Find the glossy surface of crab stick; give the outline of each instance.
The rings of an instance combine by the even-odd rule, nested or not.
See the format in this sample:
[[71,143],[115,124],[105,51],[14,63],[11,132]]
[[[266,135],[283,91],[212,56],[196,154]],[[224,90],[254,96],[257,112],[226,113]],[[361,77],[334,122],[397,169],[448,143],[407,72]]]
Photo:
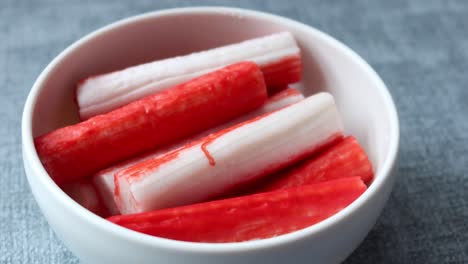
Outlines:
[[366,190],[366,186],[359,177],[350,177],[321,183],[240,197],[154,211],[140,214],[117,216],[108,218],[109,221],[135,231],[155,236],[184,241],[217,243],[226,242],[237,242],[268,238],[292,232],[315,224],[337,213],[353,202]]
[[35,146],[42,163],[49,174],[58,184],[71,181],[88,176],[117,162],[121,161],[159,146],[169,144],[195,133],[217,125],[249,112],[263,105],[267,98],[266,89],[262,73],[256,64],[249,62],[242,62],[221,69],[172,88],[129,104],[104,115],[100,115],[83,122],[56,130],[35,138]]
[[303,93],[293,88],[288,88],[270,97],[263,106],[255,110],[233,120],[216,127],[206,130],[198,134],[166,147],[158,148],[154,151],[139,156],[112,166],[100,171],[93,176],[93,181],[96,188],[111,215],[117,215],[119,212],[114,200],[114,191],[115,187],[114,182],[114,174],[119,171],[129,167],[139,162],[156,157],[163,154],[181,147],[187,143],[196,140],[227,127],[240,123],[254,117],[280,109],[304,99]]
[[141,212],[199,202],[219,194],[239,184],[253,180],[284,167],[311,154],[318,149],[343,136],[343,127],[332,96],[326,93],[320,93],[277,111],[247,121],[208,136],[198,141],[192,142],[182,148],[159,157],[144,161],[117,173],[115,177],[115,199],[120,212],[124,214]]
[[83,120],[99,114],[105,113],[138,99],[161,91],[230,64],[246,60],[256,62],[264,73],[267,86],[278,87],[301,80],[301,64],[300,51],[292,35],[287,32],[283,32],[230,45],[210,50],[195,53],[188,55],[161,60],[128,68],[118,71],[87,78],[78,84],[76,96],[79,107],[80,115]]

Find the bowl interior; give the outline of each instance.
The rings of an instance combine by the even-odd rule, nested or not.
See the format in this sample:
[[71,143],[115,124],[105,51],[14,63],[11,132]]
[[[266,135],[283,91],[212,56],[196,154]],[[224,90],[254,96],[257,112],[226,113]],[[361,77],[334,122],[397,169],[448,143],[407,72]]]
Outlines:
[[32,107],[32,135],[36,136],[65,125],[74,123],[78,121],[76,105],[74,101],[75,84],[80,80],[89,76],[113,71],[137,64],[211,48],[277,32],[288,30],[294,34],[302,52],[303,62],[303,80],[297,85],[307,96],[320,91],[327,91],[333,94],[343,119],[346,132],[356,136],[367,152],[376,171],[376,178],[386,176],[380,171],[383,163],[394,155],[388,148],[397,141],[397,126],[393,104],[385,86],[373,71],[358,56],[330,37],[307,26],[285,19],[279,19],[247,12],[243,13],[227,9],[215,11],[200,10],[196,11],[169,13],[162,16],[143,16],[125,20],[104,28],[82,39],[70,47],[55,60],[34,94],[36,100]]

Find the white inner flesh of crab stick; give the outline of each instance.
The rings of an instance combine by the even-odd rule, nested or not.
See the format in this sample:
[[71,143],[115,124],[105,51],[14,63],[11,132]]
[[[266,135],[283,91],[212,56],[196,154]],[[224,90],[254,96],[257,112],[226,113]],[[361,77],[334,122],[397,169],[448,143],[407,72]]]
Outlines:
[[105,113],[138,99],[184,82],[227,65],[246,60],[253,61],[261,67],[277,62],[286,57],[299,55],[300,51],[291,33],[287,32],[275,34],[209,50],[143,64],[106,74],[91,77],[79,83],[76,94],[81,118],[86,119],[95,115]]
[[334,138],[343,136],[343,126],[332,96],[326,93],[320,93],[277,111],[254,120],[248,121],[237,126],[208,136],[185,147],[153,159],[147,160],[117,173],[115,177],[116,188],[115,197],[118,207],[122,214],[145,212],[158,209],[189,204],[202,201],[238,185],[290,164],[298,159],[310,154]]
[[247,120],[282,108],[304,99],[304,95],[297,90],[292,88],[288,88],[270,97],[264,105],[260,108],[220,126],[204,131],[188,139],[167,147],[160,149],[119,164],[110,167],[99,172],[93,176],[93,182],[110,214],[113,215],[120,214],[114,200],[114,191],[115,187],[114,182],[114,174],[119,171],[129,167],[139,162],[153,158],[183,146],[188,142],[196,140],[227,127],[240,123]]

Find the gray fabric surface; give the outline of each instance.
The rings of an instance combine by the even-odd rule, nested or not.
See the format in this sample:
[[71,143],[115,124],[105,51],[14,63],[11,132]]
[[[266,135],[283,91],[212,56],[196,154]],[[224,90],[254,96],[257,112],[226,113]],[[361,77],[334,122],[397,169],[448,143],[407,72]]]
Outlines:
[[20,149],[20,118],[26,96],[35,79],[48,62],[69,44],[86,34],[113,21],[136,14],[165,8],[196,5],[227,5],[267,11],[295,19],[316,27],[339,39],[356,51],[374,67],[387,84],[397,104],[401,122],[401,161],[396,186],[386,207],[378,222],[367,238],[345,263],[468,263],[468,174],[468,132],[468,2],[420,0],[410,1],[329,1],[325,0],[253,1],[171,1],[167,0],[130,2],[104,1],[43,1],[42,3],[10,0],[0,0],[0,207],[0,263],[78,263],[77,259],[64,246],[49,228],[32,197],[23,171]]

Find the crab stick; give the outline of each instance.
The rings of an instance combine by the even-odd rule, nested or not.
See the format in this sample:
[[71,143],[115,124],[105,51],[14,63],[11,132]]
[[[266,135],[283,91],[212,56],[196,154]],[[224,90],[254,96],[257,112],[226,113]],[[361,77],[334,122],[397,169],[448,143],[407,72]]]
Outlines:
[[209,50],[172,58],[160,60],[127,68],[122,70],[90,77],[77,84],[76,97],[79,108],[80,117],[84,120],[96,115],[105,113],[129,103],[133,101],[166,89],[230,64],[248,60],[257,63],[263,72],[267,86],[274,88],[299,81],[301,77],[301,62],[300,51],[291,33],[283,32]]
[[152,210],[189,204],[199,202],[224,192],[240,184],[257,179],[264,175],[285,167],[307,156],[333,141],[343,137],[343,126],[332,96],[327,93],[320,93],[277,111],[250,120],[210,135],[198,141],[192,142],[181,148],[158,157],[141,162],[115,174],[115,199],[121,214],[127,214],[145,212]]
[[183,241],[216,243],[231,242],[237,242],[268,238],[292,232],[310,226],[326,219],[342,210],[358,198],[366,190],[366,186],[359,177],[349,177],[315,184],[228,199],[207,202],[137,214],[116,216],[107,219],[111,222],[132,230],[150,235]]

